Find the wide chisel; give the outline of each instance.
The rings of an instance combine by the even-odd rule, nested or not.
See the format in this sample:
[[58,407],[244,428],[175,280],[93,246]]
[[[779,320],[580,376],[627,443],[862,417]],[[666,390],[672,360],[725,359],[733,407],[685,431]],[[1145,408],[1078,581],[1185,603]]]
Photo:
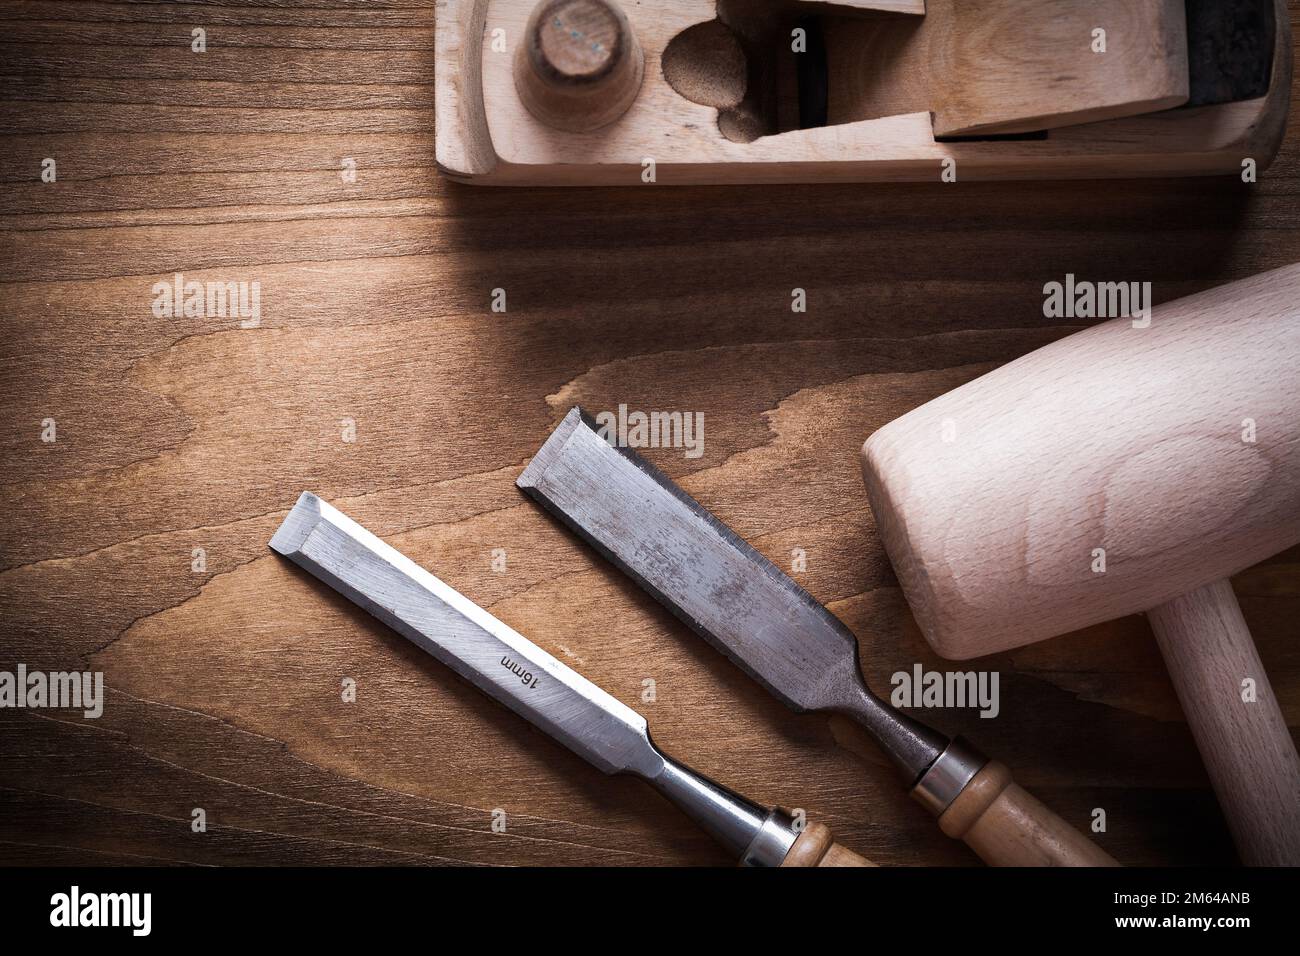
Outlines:
[[997,865],[1117,865],[1106,853],[1013,782],[1005,765],[987,758],[960,737],[951,739],[886,704],[868,690],[860,672],[857,639],[839,619],[653,466],[631,450],[610,444],[590,417],[575,407],[553,432],[518,479],[517,484],[795,712],[832,711],[852,717],[869,732],[900,769],[913,797],[936,816],[945,834],[962,839],[986,862]]
[[821,824],[803,825],[800,817],[781,809],[765,809],[664,755],[652,742],[643,718],[312,493],[304,492],[270,541],[270,547],[302,567],[446,665],[489,696],[510,708],[603,772],[635,774],[651,784],[747,866],[869,866],[874,864],[834,843],[829,830]]

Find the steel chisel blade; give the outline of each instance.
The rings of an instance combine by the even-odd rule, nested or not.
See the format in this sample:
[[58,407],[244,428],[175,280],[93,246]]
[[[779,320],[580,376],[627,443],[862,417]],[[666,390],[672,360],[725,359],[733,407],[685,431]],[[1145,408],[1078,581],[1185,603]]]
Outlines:
[[312,493],[304,492],[270,542],[271,548],[295,562],[461,675],[482,691],[502,703],[606,773],[631,772],[646,775],[656,773],[664,758],[651,745],[645,719]]
[[542,504],[787,705],[799,711],[837,706],[846,682],[858,681],[857,640],[845,626],[803,589],[651,465],[633,453],[610,445],[598,432],[596,423],[575,407],[544,444],[517,481],[518,486]]
[[612,446],[580,408],[571,409],[517,480],[517,485],[559,518],[787,706],[797,711],[830,710],[854,716],[875,738],[912,784],[933,765],[949,742],[945,736],[888,706],[868,690],[859,669],[857,639],[837,617],[668,478],[634,452]]

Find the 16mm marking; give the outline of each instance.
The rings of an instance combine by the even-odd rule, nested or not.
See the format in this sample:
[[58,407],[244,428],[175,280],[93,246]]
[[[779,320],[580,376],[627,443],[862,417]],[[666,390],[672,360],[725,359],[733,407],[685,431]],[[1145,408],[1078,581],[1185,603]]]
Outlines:
[[500,663],[521,679],[522,683],[530,689],[538,687],[538,679],[521,665],[516,663],[507,656],[503,656]]

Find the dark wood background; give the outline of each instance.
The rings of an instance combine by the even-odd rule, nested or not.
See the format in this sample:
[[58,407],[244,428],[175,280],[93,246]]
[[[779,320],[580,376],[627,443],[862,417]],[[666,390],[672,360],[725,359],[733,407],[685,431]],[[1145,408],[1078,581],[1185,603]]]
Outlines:
[[[109,689],[102,719],[61,711],[0,711],[0,863],[723,864],[728,859],[682,816],[635,780],[605,778],[268,550],[266,541],[303,488],[317,492],[645,715],[662,748],[760,801],[804,807],[851,847],[889,865],[976,863],[905,796],[871,746],[840,720],[790,714],[518,493],[512,481],[568,407],[702,410],[707,424],[703,458],[657,449],[648,456],[782,567],[796,547],[809,555],[800,581],[856,630],[874,688],[914,662],[942,666],[919,637],[881,550],[856,466],[857,447],[873,429],[933,396],[1074,329],[1042,318],[1042,284],[1065,276],[1152,281],[1158,302],[1300,259],[1300,122],[1259,184],[1212,180],[1039,184],[490,191],[444,183],[433,165],[433,0],[296,0],[252,5],[42,1],[0,3],[2,361],[0,435],[0,669],[101,669]],[[1103,806],[1110,826],[1098,841],[1124,863],[1214,863],[1234,858],[1225,828],[1144,620],[1134,617],[982,661],[1003,676],[1000,718],[947,710],[925,716],[1012,764],[1025,786],[1075,823]],[[1293,729],[1300,718],[1300,548],[1241,574],[1233,582]],[[261,282],[262,327],[242,330],[234,319],[154,318],[151,285],[178,272],[190,279]],[[807,289],[808,313],[791,314],[791,288]],[[190,52],[192,27],[207,29],[207,53]],[[507,314],[489,311],[493,288],[507,290]],[[39,181],[44,157],[57,159],[57,183]],[[190,831],[193,808],[207,811],[207,833]],[[341,701],[342,678],[357,680],[357,702]],[[40,441],[44,418],[57,420],[57,442]],[[492,809],[507,811],[507,831],[491,832]],[[342,418],[356,421],[356,442],[341,441]],[[657,700],[640,701],[643,679],[656,680]],[[206,549],[206,571],[191,570],[193,548]],[[492,571],[494,548],[506,548],[507,570]]]

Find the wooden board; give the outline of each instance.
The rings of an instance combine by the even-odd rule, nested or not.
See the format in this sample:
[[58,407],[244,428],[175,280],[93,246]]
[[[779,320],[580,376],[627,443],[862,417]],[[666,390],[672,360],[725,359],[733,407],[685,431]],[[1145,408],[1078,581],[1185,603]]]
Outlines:
[[[942,667],[914,628],[873,527],[855,457],[864,435],[919,403],[1084,324],[1042,318],[1043,283],[1078,276],[1152,281],[1161,301],[1300,259],[1300,137],[1290,135],[1274,168],[1254,186],[1232,180],[617,190],[477,190],[445,182],[434,169],[431,2],[185,6],[33,1],[0,5],[7,81],[0,142],[0,313],[3,317],[0,567],[0,668],[102,669],[109,699],[98,721],[55,711],[0,711],[0,862],[727,864],[726,856],[677,812],[634,781],[604,778],[267,550],[265,542],[303,488],[317,491],[648,717],[663,748],[757,800],[802,806],[846,847],[884,865],[976,863],[899,790],[879,754],[841,721],[789,713],[518,494],[512,481],[569,406],[703,411],[705,455],[650,448],[648,456],[783,568],[803,548],[808,568],[796,578],[856,630],[874,689],[917,662]],[[1071,820],[1105,807],[1109,829],[1097,841],[1125,864],[1229,861],[1231,844],[1145,621],[1129,618],[988,660],[1001,674],[1001,716],[986,721],[968,710],[923,713],[944,731],[964,733],[1016,769],[1018,782]],[[1293,732],[1300,723],[1300,553],[1295,548],[1240,575],[1233,583]],[[242,329],[234,318],[155,318],[152,285],[179,272],[189,280],[260,282],[261,327]],[[207,30],[207,53],[189,51],[196,15]],[[39,181],[45,157],[57,158],[57,183]],[[792,288],[807,291],[808,312],[791,313]],[[193,808],[207,810],[207,833],[191,832]],[[341,701],[342,678],[357,680],[357,702]],[[41,442],[42,419],[57,420],[57,442]],[[508,312],[492,313],[493,289],[505,289]],[[507,811],[506,833],[491,832],[493,809]]]

